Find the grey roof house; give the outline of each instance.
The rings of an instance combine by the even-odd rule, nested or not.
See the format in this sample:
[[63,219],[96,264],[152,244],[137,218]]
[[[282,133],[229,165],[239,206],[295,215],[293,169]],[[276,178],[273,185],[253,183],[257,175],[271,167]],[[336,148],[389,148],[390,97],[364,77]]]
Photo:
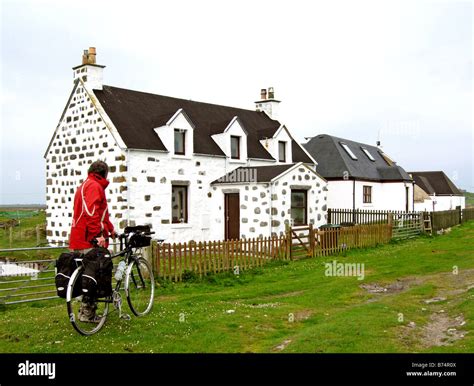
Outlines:
[[413,210],[413,180],[407,172],[378,147],[351,140],[330,135],[323,134],[313,137],[303,146],[318,163],[317,172],[329,182],[328,202],[329,208],[363,209],[394,210]]
[[458,207],[465,208],[465,198],[463,194],[443,171],[424,171],[420,172],[409,172],[415,182],[415,210],[424,211],[433,211],[452,210]]

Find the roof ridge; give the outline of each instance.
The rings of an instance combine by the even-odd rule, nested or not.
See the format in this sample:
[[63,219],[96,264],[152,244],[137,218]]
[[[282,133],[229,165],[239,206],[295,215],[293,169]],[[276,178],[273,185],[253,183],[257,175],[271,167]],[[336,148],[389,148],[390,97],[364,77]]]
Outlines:
[[106,87],[116,89],[128,91],[138,93],[151,95],[161,97],[173,99],[179,101],[191,102],[199,104],[229,108],[248,112],[252,112],[260,115],[262,114],[270,120],[276,122],[278,122],[281,126],[281,123],[277,120],[270,118],[266,113],[254,110],[231,106],[214,103],[207,102],[197,101],[191,99],[179,98],[166,95],[159,94],[148,92],[131,89],[113,86],[107,85],[103,85],[104,89]]
[[311,139],[321,136],[321,135],[326,136],[334,140],[336,140],[346,142],[353,144],[357,144],[358,146],[370,148],[383,153],[385,152],[377,146],[350,139],[336,136],[329,134],[319,134],[313,137]]

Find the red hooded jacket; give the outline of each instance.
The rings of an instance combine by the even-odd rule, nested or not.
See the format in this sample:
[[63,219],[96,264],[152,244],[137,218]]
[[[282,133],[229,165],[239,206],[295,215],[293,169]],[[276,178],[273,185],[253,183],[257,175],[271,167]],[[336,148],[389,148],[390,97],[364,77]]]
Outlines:
[[109,183],[106,179],[95,173],[89,173],[88,177],[77,190],[74,199],[74,211],[69,244],[69,249],[86,249],[94,246],[89,242],[94,238],[100,236],[107,237],[114,232],[114,228],[109,218],[105,190]]

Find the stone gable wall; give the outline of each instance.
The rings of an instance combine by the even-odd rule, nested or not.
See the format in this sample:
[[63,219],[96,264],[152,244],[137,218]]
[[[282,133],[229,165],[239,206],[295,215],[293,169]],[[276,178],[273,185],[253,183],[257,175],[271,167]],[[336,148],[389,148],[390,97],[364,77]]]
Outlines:
[[127,201],[124,195],[126,188],[124,176],[127,169],[125,154],[117,145],[90,98],[83,85],[79,83],[75,89],[52,140],[51,145],[46,155],[46,194],[47,238],[49,242],[68,242],[72,218],[74,195],[77,188],[87,177],[87,169],[92,162],[99,159],[104,160],[110,166],[109,179],[118,183],[111,183],[107,189],[107,194],[112,221],[123,217],[127,207]]

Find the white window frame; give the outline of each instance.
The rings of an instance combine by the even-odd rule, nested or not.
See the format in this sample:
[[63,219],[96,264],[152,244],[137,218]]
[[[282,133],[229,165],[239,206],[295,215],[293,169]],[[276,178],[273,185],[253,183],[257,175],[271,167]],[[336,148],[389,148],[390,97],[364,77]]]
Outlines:
[[358,160],[357,156],[355,155],[346,143],[342,142],[340,142],[340,144],[349,156],[354,160]]
[[367,148],[363,147],[361,147],[361,148],[365,154],[366,154],[369,159],[370,160],[375,162],[375,159],[370,152],[369,152]]

